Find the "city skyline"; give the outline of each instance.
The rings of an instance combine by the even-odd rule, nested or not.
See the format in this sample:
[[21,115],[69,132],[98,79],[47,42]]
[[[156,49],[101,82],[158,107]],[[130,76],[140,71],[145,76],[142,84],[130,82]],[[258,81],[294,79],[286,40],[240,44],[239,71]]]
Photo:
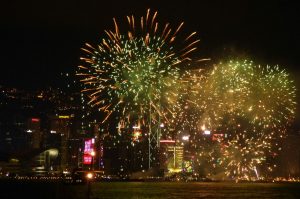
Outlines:
[[[1,120],[3,142],[9,147],[14,145],[12,140],[18,140],[18,133],[26,135],[21,139],[30,140],[33,150],[40,147],[56,129],[51,125],[56,118],[60,125],[60,139],[61,167],[67,164],[67,147],[70,140],[69,134],[94,137],[100,148],[104,149],[104,157],[114,157],[116,162],[111,159],[103,162],[120,166],[118,172],[139,170],[144,172],[145,162],[149,171],[159,166],[160,139],[174,142],[186,147],[178,148],[178,156],[185,154],[190,166],[196,160],[199,172],[206,163],[208,171],[200,171],[207,176],[214,176],[218,172],[237,179],[260,179],[257,168],[261,167],[266,177],[277,167],[276,158],[282,149],[280,143],[285,134],[290,138],[299,134],[300,115],[299,106],[299,79],[298,38],[299,32],[296,27],[299,21],[296,4],[279,1],[271,2],[234,1],[192,2],[113,2],[97,3],[93,1],[83,3],[69,2],[40,3],[35,1],[28,3],[7,3],[2,14],[0,35],[2,46],[0,54],[2,72],[0,76],[1,102],[3,123]],[[40,126],[35,124],[41,120],[48,124],[43,133]],[[30,114],[44,115],[46,119],[25,116],[26,110]],[[173,156],[176,152],[174,146],[165,147],[165,156],[173,148]],[[78,153],[83,151],[81,147],[76,146]],[[10,117],[5,117],[5,112],[11,113]],[[184,135],[189,144],[184,144]],[[40,135],[46,135],[45,139],[40,139]],[[287,142],[286,149],[293,144]],[[27,99],[22,93],[32,97]],[[177,41],[182,42],[177,47]],[[173,162],[175,167],[175,156]]]

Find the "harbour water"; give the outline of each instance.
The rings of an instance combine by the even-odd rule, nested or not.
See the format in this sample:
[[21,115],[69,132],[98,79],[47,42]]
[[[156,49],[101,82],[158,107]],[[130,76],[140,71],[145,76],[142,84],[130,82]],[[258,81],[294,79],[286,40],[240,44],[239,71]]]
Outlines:
[[88,189],[88,184],[66,184],[59,182],[0,182],[0,199],[21,198],[59,198],[66,199],[70,198],[79,199],[84,199],[88,198],[93,199],[172,199],[188,198],[190,199],[199,198],[223,198],[231,198],[235,199],[256,198],[265,199],[270,198],[285,199],[283,198],[293,199],[300,198],[300,183],[236,183],[214,182],[191,182],[187,183],[181,182],[94,182],[90,184],[90,189]]

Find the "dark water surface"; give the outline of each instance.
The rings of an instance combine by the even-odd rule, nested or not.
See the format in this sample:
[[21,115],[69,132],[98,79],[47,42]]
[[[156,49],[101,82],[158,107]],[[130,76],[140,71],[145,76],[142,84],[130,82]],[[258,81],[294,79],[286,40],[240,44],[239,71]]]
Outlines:
[[[219,182],[221,183],[205,182],[186,183],[178,182],[95,182],[91,184],[90,195],[90,199],[116,199],[120,198],[131,199],[156,199],[165,198],[169,199],[190,198],[231,198],[235,199],[240,198],[242,199],[247,198],[273,198],[282,199],[280,198],[300,199],[300,183],[229,183]],[[88,185],[74,185],[64,184],[57,182],[0,182],[0,199],[19,198],[42,198],[59,198],[66,199],[70,198],[79,199],[88,198]]]

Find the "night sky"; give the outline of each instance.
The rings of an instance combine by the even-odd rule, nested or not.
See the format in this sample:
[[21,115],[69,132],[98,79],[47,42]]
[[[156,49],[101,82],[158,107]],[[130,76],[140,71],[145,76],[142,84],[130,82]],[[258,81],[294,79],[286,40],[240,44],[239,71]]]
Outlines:
[[214,63],[223,57],[247,57],[258,63],[271,65],[278,64],[292,74],[296,81],[299,96],[300,81],[298,77],[300,73],[299,67],[300,39],[299,25],[300,21],[299,2],[285,0],[259,1],[234,1],[226,0],[222,1],[178,0],[169,1],[165,0],[133,1],[107,1],[93,0],[77,1],[73,0],[15,1],[11,0],[0,4],[0,56],[1,62],[0,85],[11,86],[27,89],[41,88],[49,86],[60,87],[61,78],[60,73],[74,71],[80,63],[81,48],[86,41],[96,45],[104,34],[104,30],[113,28],[113,16],[120,22],[125,20],[125,16],[133,14],[139,17],[146,14],[147,7],[158,11],[158,21],[169,22],[176,27],[181,21],[185,22],[184,31],[188,32],[197,31],[201,41],[198,46],[197,56],[204,58],[211,57]]

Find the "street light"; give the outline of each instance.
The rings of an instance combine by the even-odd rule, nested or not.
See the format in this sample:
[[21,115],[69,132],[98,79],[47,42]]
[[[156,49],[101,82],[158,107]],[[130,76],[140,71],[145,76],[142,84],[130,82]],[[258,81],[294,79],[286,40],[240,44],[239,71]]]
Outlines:
[[90,199],[91,191],[91,182],[94,176],[92,172],[88,172],[86,176],[87,180],[87,199]]
[[89,172],[88,172],[86,176],[87,180],[89,180],[90,181],[93,177],[93,173]]
[[86,174],[87,184],[87,198],[90,199],[91,191],[91,181],[93,180],[94,176],[94,157],[96,154],[94,150],[93,149],[90,153],[91,157],[91,165],[90,169],[91,171]]

